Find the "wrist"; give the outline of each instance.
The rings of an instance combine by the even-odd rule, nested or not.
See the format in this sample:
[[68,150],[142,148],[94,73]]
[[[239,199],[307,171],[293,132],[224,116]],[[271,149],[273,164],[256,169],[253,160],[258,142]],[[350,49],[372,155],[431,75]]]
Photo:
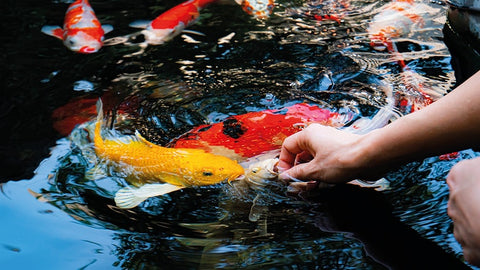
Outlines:
[[[347,167],[351,168],[354,173],[355,178],[367,179],[373,177],[378,177],[378,175],[384,173],[389,167],[400,156],[395,156],[392,147],[393,145],[388,143],[385,139],[385,135],[382,129],[376,129],[364,135],[359,136],[357,140],[349,148],[349,152],[344,157],[344,161]],[[372,181],[376,179],[368,179]]]

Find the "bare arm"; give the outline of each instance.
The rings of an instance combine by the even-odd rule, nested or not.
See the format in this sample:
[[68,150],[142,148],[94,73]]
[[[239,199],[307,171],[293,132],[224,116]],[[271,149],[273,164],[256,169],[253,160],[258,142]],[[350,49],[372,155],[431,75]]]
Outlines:
[[480,72],[478,72],[449,94],[432,104],[421,110],[403,117],[384,127],[364,135],[354,135],[328,127],[313,124],[304,130],[289,137],[283,143],[278,167],[284,172],[279,176],[284,179],[293,178],[304,180],[318,180],[328,182],[344,182],[357,178],[364,178],[373,175],[380,170],[405,162],[437,154],[441,154],[472,147],[480,144]]

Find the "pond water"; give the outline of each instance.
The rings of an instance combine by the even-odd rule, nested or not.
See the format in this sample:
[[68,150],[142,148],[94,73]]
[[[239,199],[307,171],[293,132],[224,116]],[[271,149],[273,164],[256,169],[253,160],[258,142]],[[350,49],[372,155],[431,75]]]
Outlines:
[[[413,84],[421,85],[430,95],[437,98],[448,92],[455,83],[449,52],[444,43],[442,31],[447,7],[440,2],[421,1],[424,23],[411,27],[408,34],[396,40],[398,51],[409,68],[410,74],[400,67],[397,55],[372,49],[367,33],[369,23],[388,1],[339,1],[348,5],[332,5],[335,1],[277,1],[273,15],[267,20],[255,20],[233,3],[212,4],[203,10],[198,22],[188,28],[204,34],[183,33],[165,44],[142,49],[137,45],[143,40],[133,40],[131,45],[112,42],[112,38],[137,32],[127,25],[137,19],[152,19],[179,1],[91,1],[100,22],[114,26],[114,30],[106,35],[107,43],[98,53],[84,55],[71,52],[58,40],[40,33],[42,25],[61,25],[69,2],[51,1],[7,0],[2,18],[3,35],[1,121],[3,131],[0,206],[2,217],[0,235],[0,266],[5,269],[212,269],[216,268],[239,269],[343,269],[430,268],[459,269],[471,267],[463,261],[461,246],[453,238],[452,224],[446,213],[448,190],[445,179],[450,168],[460,160],[477,156],[477,152],[466,150],[450,158],[434,157],[401,166],[384,177],[390,182],[389,189],[381,191],[350,185],[334,187],[305,197],[286,196],[285,187],[248,192],[246,197],[235,196],[226,184],[187,189],[150,199],[136,208],[128,210],[116,208],[112,198],[120,179],[112,176],[93,181],[85,180],[85,171],[91,165],[68,137],[73,125],[95,118],[95,101],[101,96],[108,111],[117,116],[116,129],[127,135],[137,130],[150,141],[163,146],[198,125],[219,122],[230,116],[272,109],[281,109],[303,101],[346,116],[344,124],[348,125],[360,118],[370,118],[387,106],[395,106],[393,116],[409,112],[397,98],[415,96],[409,86]],[[249,221],[249,215],[256,192],[260,192],[272,199],[263,205],[263,215],[257,221]],[[335,14],[340,20],[320,20],[320,15]]]

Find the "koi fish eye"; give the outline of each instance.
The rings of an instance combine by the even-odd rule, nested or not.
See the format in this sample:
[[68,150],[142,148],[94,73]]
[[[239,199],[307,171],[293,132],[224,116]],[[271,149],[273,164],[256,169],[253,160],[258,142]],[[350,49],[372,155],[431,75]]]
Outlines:
[[66,40],[66,44],[69,46],[74,47],[76,44],[77,43],[75,39],[73,38],[67,38]]
[[250,171],[253,173],[257,173],[260,169],[258,168],[254,168]]
[[253,8],[248,1],[244,1],[243,4],[243,9],[246,13],[250,15],[253,14]]
[[213,174],[213,172],[209,171],[203,171],[203,176],[212,176]]

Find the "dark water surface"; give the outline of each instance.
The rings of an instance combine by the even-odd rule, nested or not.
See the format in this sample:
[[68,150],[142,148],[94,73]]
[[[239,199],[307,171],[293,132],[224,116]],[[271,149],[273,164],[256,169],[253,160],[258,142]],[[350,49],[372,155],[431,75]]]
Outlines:
[[[148,200],[138,208],[123,210],[116,208],[112,199],[121,179],[110,176],[93,182],[84,179],[89,162],[61,131],[65,124],[53,115],[56,109],[72,101],[96,100],[101,95],[109,107],[120,114],[118,129],[127,134],[139,130],[148,140],[163,145],[195,126],[220,121],[231,115],[284,107],[304,101],[359,118],[372,116],[387,103],[388,91],[399,91],[406,83],[396,62],[388,53],[371,50],[366,33],[367,24],[387,1],[352,1],[349,9],[338,11],[345,15],[341,22],[317,21],[306,13],[326,7],[319,1],[278,1],[274,15],[267,21],[257,21],[248,16],[235,4],[212,5],[204,10],[199,21],[190,28],[206,35],[185,34],[161,46],[151,46],[138,55],[139,46],[113,45],[104,47],[96,54],[80,55],[67,50],[60,41],[39,32],[43,25],[61,25],[68,4],[61,1],[6,0],[1,18],[3,34],[0,124],[3,136],[1,141],[0,246],[0,269],[193,269],[236,268],[257,269],[457,269],[465,268],[460,246],[453,237],[452,224],[446,213],[448,188],[444,180],[451,166],[462,159],[478,156],[473,150],[462,151],[457,159],[446,160],[435,157],[401,166],[386,176],[391,188],[380,192],[351,185],[340,186],[301,198],[289,197],[281,190],[263,190],[274,199],[264,206],[267,214],[254,223],[248,219],[253,197],[239,198],[233,196],[226,185],[188,189]],[[407,63],[416,73],[424,86],[439,95],[445,94],[455,84],[449,53],[443,42],[442,28],[445,20],[445,5],[424,1],[431,9],[423,26],[414,29],[397,43]],[[114,25],[114,31],[106,35],[107,39],[136,32],[127,24],[138,19],[152,19],[179,1],[116,1],[91,2],[101,23]],[[233,33],[228,43],[219,41]],[[71,114],[80,116],[79,106]]]

